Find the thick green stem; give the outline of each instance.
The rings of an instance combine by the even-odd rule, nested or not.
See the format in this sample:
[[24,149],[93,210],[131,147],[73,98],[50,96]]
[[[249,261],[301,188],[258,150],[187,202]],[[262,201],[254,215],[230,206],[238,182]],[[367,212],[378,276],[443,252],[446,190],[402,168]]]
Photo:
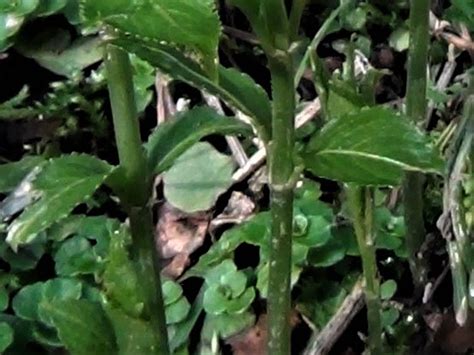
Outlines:
[[[421,123],[426,119],[427,105],[426,94],[427,78],[428,47],[430,34],[429,29],[429,20],[430,0],[411,0],[411,6],[409,23],[410,29],[410,41],[407,90],[406,97],[406,114],[416,123]],[[409,254],[409,260],[415,285],[420,289],[424,284],[426,277],[426,272],[423,267],[422,260],[417,255],[425,239],[425,232],[423,214],[423,175],[416,172],[407,172],[403,185],[404,197],[404,206],[407,229],[406,243]]]
[[169,354],[166,323],[162,298],[160,275],[155,248],[152,217],[148,201],[151,194],[151,181],[140,137],[134,94],[131,65],[128,54],[115,46],[108,45],[106,51],[105,62],[108,80],[108,85],[113,117],[115,135],[123,181],[121,195],[122,201],[127,209],[129,215],[131,232],[133,241],[132,248],[132,256],[142,288],[145,304],[145,311],[154,327],[157,345],[156,354]]
[[277,56],[269,58],[269,65],[272,76],[273,112],[272,131],[272,141],[269,148],[269,169],[271,196],[272,234],[268,296],[268,322],[269,334],[268,353],[274,355],[285,355],[290,354],[291,343],[290,314],[291,300],[290,291],[293,215],[294,133],[295,93],[293,85],[293,65],[291,56],[289,52],[278,52]]
[[371,355],[376,355],[383,354],[382,350],[382,330],[381,313],[380,288],[377,270],[374,235],[373,222],[373,191],[368,187],[351,186],[346,189],[348,200],[353,217],[354,225],[355,230],[362,261],[364,280],[364,292],[367,310],[368,329],[369,333],[368,340],[368,344]]

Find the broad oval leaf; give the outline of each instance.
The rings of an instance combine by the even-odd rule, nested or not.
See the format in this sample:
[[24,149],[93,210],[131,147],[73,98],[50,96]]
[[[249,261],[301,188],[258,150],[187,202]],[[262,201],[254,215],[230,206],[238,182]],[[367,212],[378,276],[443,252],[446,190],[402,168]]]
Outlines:
[[71,354],[78,355],[103,354],[117,354],[115,337],[113,329],[100,304],[82,300],[63,300],[50,303],[45,303],[41,304],[40,308],[42,312],[48,314],[58,332],[59,337]]
[[218,133],[223,134],[239,133],[242,132],[251,133],[251,127],[235,119],[221,116],[211,109],[206,107],[198,107],[189,111],[178,113],[174,119],[160,125],[150,137],[148,142],[145,146],[147,152],[150,171],[152,171],[158,174],[168,169],[179,156],[205,136]]
[[364,185],[398,185],[405,170],[441,173],[443,163],[436,151],[430,145],[427,138],[420,132],[404,117],[395,113],[391,110],[381,107],[373,107],[354,114],[349,114],[330,122],[311,139],[303,155],[306,168],[316,175],[343,182]]
[[30,188],[38,191],[41,197],[38,201],[26,209],[8,228],[7,241],[15,252],[19,246],[30,243],[35,238],[37,234],[68,215],[75,206],[87,200],[111,173],[115,169],[105,162],[88,155],[71,155],[50,160],[32,183]]
[[218,82],[209,77],[203,69],[195,62],[173,47],[163,44],[153,43],[153,45],[124,37],[112,41],[112,43],[144,59],[164,73],[174,78],[191,84],[223,99],[226,103],[250,117],[261,138],[265,141],[269,140],[271,133],[271,122],[272,114],[270,101],[266,92],[247,75],[231,68],[218,67]]
[[232,185],[232,173],[234,169],[234,164],[231,158],[218,152],[209,143],[203,142],[199,142],[189,149],[176,160],[172,168],[167,171],[163,176],[164,184],[164,194],[167,200],[173,205],[181,210],[189,213],[207,210],[213,206],[219,195],[227,190]]

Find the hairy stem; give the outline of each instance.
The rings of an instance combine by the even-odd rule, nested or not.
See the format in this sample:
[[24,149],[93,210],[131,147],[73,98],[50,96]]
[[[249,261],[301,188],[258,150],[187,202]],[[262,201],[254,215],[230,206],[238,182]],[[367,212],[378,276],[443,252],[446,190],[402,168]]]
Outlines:
[[[411,0],[411,6],[409,23],[410,29],[410,41],[407,90],[406,99],[406,114],[416,123],[420,123],[424,121],[426,117],[427,107],[426,93],[427,83],[427,72],[429,33],[429,20],[430,0]],[[422,174],[417,172],[407,172],[403,183],[405,220],[406,220],[407,230],[406,243],[409,254],[409,261],[415,285],[419,290],[423,285],[426,278],[426,271],[422,263],[422,259],[417,256],[419,250],[425,239],[425,232],[423,214],[423,188],[424,178]]]
[[382,350],[382,331],[381,312],[380,289],[379,280],[377,274],[377,270],[373,222],[373,192],[372,188],[366,187],[362,187],[350,185],[346,189],[348,200],[353,218],[354,225],[359,249],[361,255],[364,279],[364,292],[367,310],[368,332],[369,330],[368,344],[371,355],[376,355],[383,354]]
[[133,242],[132,249],[132,256],[138,276],[141,281],[143,295],[145,302],[145,311],[153,326],[156,337],[157,348],[155,354],[169,354],[169,349],[160,278],[160,272],[157,262],[156,248],[155,248],[152,217],[148,201],[151,194],[151,181],[140,137],[133,86],[131,64],[127,53],[115,46],[108,45],[106,51],[105,62],[108,80],[108,87],[112,110],[116,142],[120,161],[120,168],[123,175],[121,199],[128,211]]
[[269,334],[268,353],[274,355],[283,355],[290,354],[291,345],[290,338],[290,309],[291,303],[290,290],[293,217],[293,182],[294,164],[293,160],[294,142],[295,93],[293,85],[293,65],[290,53],[281,51],[274,57],[269,57],[269,65],[272,77],[273,112],[272,131],[272,141],[269,148],[269,169],[271,196],[272,233],[268,294]]

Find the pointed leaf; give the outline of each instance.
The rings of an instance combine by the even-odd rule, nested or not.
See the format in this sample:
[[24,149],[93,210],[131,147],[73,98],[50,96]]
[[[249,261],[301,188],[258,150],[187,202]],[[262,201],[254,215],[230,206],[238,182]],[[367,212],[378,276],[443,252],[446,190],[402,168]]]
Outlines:
[[146,43],[131,39],[123,38],[112,41],[112,43],[130,52],[134,53],[154,66],[164,73],[176,79],[181,80],[204,90],[223,99],[226,103],[242,112],[251,118],[255,127],[262,138],[268,140],[271,130],[271,117],[272,117],[270,101],[265,91],[259,86],[247,75],[231,68],[218,67],[218,72],[219,82],[217,83],[208,76],[197,63],[187,57],[173,47],[162,44],[154,44],[151,46]]
[[232,185],[232,173],[234,169],[233,159],[228,156],[220,153],[208,143],[204,142],[199,142],[189,149],[176,160],[172,168],[167,171],[163,176],[164,186],[164,194],[167,200],[174,206],[188,213],[208,210],[213,206],[219,195],[227,190]]
[[206,107],[199,107],[188,111],[180,113],[173,119],[160,125],[155,132],[151,135],[149,140],[145,147],[147,152],[150,170],[158,174],[170,168],[176,159],[188,149],[202,138],[209,135],[218,133],[225,134],[244,132],[251,133],[251,128],[245,124],[235,119],[221,116],[211,109]]
[[44,313],[47,313],[58,331],[59,337],[71,354],[75,355],[106,354],[113,354],[117,353],[114,332],[100,304],[82,300],[64,300],[51,303],[43,303],[40,307]]
[[305,167],[316,175],[344,182],[351,182],[363,185],[398,185],[405,170],[431,172],[439,173],[442,169],[442,161],[436,151],[430,146],[427,138],[420,132],[405,118],[388,109],[380,107],[376,107],[353,114],[347,115],[330,122],[319,132],[312,139],[308,145],[304,154]]
[[7,240],[14,251],[20,245],[31,243],[37,234],[69,214],[75,206],[87,200],[102,183],[113,170],[113,167],[102,161],[90,156],[82,155],[73,155],[53,159],[45,166],[33,183],[31,188],[38,191],[41,195],[40,199],[26,210],[9,226]]

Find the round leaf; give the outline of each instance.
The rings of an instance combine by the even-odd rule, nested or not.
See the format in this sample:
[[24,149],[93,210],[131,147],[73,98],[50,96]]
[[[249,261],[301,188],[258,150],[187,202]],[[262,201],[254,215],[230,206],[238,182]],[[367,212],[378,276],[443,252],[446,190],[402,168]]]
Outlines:
[[17,293],[13,299],[12,304],[13,309],[18,317],[28,320],[39,320],[38,311],[38,306],[42,299],[43,295],[44,283],[38,281],[37,283],[25,286]]
[[180,322],[184,320],[188,314],[190,309],[190,305],[185,297],[181,297],[179,300],[170,305],[165,308],[166,322],[168,324],[172,324]]
[[233,314],[240,314],[242,313],[249,308],[253,301],[255,297],[255,291],[253,287],[252,288],[248,288],[240,297],[233,299],[229,301],[226,309],[226,313]]
[[221,285],[226,286],[230,289],[232,298],[235,298],[241,295],[245,290],[247,282],[247,278],[243,272],[235,271],[236,272],[231,272],[223,275],[220,281]]
[[179,284],[175,282],[170,280],[166,280],[163,284],[162,286],[164,301],[165,306],[171,305],[172,304],[177,301],[182,296],[183,292],[182,288]]
[[13,341],[14,337],[14,333],[12,328],[6,323],[1,322],[3,323],[0,323],[0,353],[3,353],[9,346]]
[[173,165],[164,175],[164,195],[169,202],[176,207],[188,213],[207,210],[213,206],[220,194],[226,191],[232,185],[232,173],[234,169],[234,165],[231,158],[218,152],[208,143],[200,142],[189,149],[178,158]]
[[386,300],[391,299],[394,295],[396,293],[397,287],[397,283],[393,280],[386,280],[380,287],[380,295],[381,299]]
[[225,312],[229,302],[228,298],[223,293],[219,285],[214,285],[205,290],[203,301],[203,306],[206,312],[210,314],[217,315],[221,314]]

